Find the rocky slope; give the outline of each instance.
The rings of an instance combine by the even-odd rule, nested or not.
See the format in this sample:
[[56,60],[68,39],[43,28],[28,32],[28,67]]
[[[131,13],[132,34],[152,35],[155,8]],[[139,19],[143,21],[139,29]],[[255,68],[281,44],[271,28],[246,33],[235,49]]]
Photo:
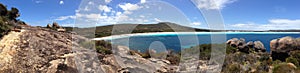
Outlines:
[[[112,48],[113,54],[97,53],[93,47],[83,47],[82,42],[91,42],[86,38],[82,37],[78,35],[74,35],[70,33],[59,32],[49,29],[34,27],[27,26],[22,28],[21,32],[11,32],[3,38],[0,42],[0,72],[11,73],[21,72],[30,73],[34,72],[51,73],[55,72],[62,73],[121,73],[125,72],[138,73],[153,73],[176,72],[180,71],[183,72],[200,72],[211,71],[218,67],[217,65],[208,65],[208,60],[186,59],[181,65],[182,67],[173,64],[169,61],[164,59],[150,58],[143,58],[140,54],[136,53],[130,54],[130,50],[128,47],[120,46],[113,46]],[[198,71],[196,70],[201,69]]]
[[129,48],[121,46],[117,46],[113,47],[114,54],[106,54],[98,53],[92,48],[83,48],[80,44],[83,42],[89,42],[89,40],[83,37],[77,35],[73,35],[69,33],[59,32],[48,29],[43,28],[33,27],[27,26],[19,32],[11,32],[7,35],[3,37],[0,42],[0,72],[9,73],[20,73],[18,72],[27,73],[52,73],[56,72],[61,73],[115,73],[131,72],[133,73],[148,72],[173,72],[178,69],[176,66],[172,66],[169,61],[161,59],[150,58],[148,59],[142,58],[139,54],[133,55],[129,55]]
[[[15,73],[18,72],[23,72],[27,73],[36,72],[50,73],[57,72],[77,72],[79,71],[75,63],[75,56],[80,55],[80,53],[73,53],[79,50],[74,50],[76,49],[81,49],[82,52],[82,47],[75,43],[77,42],[82,41],[86,41],[88,40],[84,38],[76,35],[72,36],[71,34],[66,33],[62,33],[46,29],[39,28],[33,27],[26,27],[20,32],[11,32],[2,39],[0,43],[1,50],[0,53],[0,72],[11,72]],[[76,64],[80,66],[80,63]],[[71,44],[74,43],[76,44]]]

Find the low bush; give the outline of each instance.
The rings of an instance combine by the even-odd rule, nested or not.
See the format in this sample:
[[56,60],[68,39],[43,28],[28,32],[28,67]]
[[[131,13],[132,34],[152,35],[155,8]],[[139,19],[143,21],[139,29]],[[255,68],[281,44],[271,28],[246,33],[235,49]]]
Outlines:
[[11,31],[9,30],[13,28],[13,26],[6,23],[7,22],[7,18],[3,17],[5,16],[0,16],[0,38],[4,36],[6,33],[7,35],[7,32]]
[[151,58],[150,51],[148,49],[145,53],[141,53],[141,55],[142,57],[148,59],[146,58]]
[[111,49],[112,49],[112,46],[110,42],[107,42],[102,40],[100,41],[89,41],[81,42],[79,43],[81,47],[82,45],[83,48],[90,49],[95,49],[96,51],[97,52],[101,54],[112,54],[113,53]]
[[278,60],[276,60],[272,62],[272,65],[276,65],[282,63],[282,61]]
[[229,65],[225,68],[222,69],[222,72],[225,73],[242,73],[243,69],[242,68],[239,64],[231,64]]
[[287,57],[289,58],[286,58],[286,62],[288,63],[292,63],[298,67],[299,67],[299,61],[295,58],[291,57]]
[[94,49],[95,47],[95,42],[93,41],[85,41],[83,42],[79,42],[79,45],[84,48],[89,49]]
[[112,53],[111,49],[105,48],[107,47],[100,46],[96,46],[96,50],[98,53],[105,54],[112,54]]
[[109,42],[107,42],[102,40],[100,41],[96,41],[95,46],[96,46],[96,50],[98,53],[107,54],[112,54],[112,44]]
[[279,63],[281,64],[274,65],[273,72],[274,73],[295,73],[296,68],[294,67],[293,66],[293,65],[286,63]]
[[294,51],[291,51],[290,54],[290,58],[289,56],[286,60],[286,62],[290,62],[294,64],[298,67],[300,67],[300,51],[298,50]]
[[182,54],[178,53],[169,52],[167,55],[166,60],[170,61],[171,64],[175,65],[179,65],[181,57],[181,55]]

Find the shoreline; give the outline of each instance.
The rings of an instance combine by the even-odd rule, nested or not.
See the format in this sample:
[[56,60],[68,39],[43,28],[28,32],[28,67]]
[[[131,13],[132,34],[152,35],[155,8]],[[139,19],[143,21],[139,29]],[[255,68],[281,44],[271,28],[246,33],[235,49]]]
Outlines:
[[160,35],[158,36],[163,35],[192,35],[207,34],[225,34],[223,35],[230,34],[300,34],[300,32],[151,32],[147,33],[139,33],[125,34],[115,35],[103,37],[97,38],[95,38],[91,39],[96,41],[99,40],[110,40],[122,38],[134,36],[148,36],[152,35],[153,36]]

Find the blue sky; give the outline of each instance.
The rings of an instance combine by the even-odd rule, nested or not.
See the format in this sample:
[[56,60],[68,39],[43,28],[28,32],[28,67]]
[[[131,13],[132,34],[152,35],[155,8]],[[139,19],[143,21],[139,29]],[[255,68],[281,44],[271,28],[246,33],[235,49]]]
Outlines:
[[221,11],[222,16],[224,21],[225,29],[252,30],[259,30],[282,29],[300,29],[300,10],[296,7],[300,7],[300,0],[198,0],[197,3],[187,0],[122,0],[1,0],[0,2],[10,7],[17,7],[20,11],[21,15],[20,19],[34,26],[44,26],[49,23],[57,22],[64,26],[71,26],[80,25],[80,27],[89,26],[97,26],[120,23],[147,23],[168,22],[172,22],[187,26],[199,28],[209,28],[206,22],[199,9],[203,10],[214,11]]

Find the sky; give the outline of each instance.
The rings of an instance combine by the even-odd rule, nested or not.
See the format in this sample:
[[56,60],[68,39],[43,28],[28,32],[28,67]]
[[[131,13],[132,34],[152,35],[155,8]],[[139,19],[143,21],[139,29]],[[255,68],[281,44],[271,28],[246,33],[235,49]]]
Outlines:
[[[15,7],[20,10],[21,15],[18,19],[22,20],[31,25],[36,26],[46,26],[48,23],[57,22],[61,25],[66,26],[87,27],[96,26],[100,26],[112,24],[127,23],[132,23],[145,24],[163,22],[171,22],[186,26],[197,28],[213,29],[209,22],[218,22],[224,26],[224,29],[233,30],[279,30],[296,29],[300,29],[300,9],[297,7],[300,7],[300,0],[0,0],[1,3],[5,4],[8,8]],[[222,18],[221,20],[217,19],[214,21],[214,19],[209,20],[206,14],[210,14],[210,16],[218,17]],[[215,12],[221,14],[212,14]]]

